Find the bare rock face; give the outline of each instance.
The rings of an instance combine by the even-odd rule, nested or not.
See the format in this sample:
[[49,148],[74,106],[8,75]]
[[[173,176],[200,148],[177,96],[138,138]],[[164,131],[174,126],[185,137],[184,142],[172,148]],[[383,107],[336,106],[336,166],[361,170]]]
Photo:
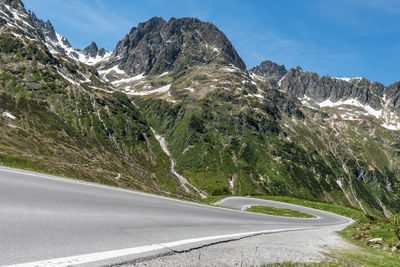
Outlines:
[[277,80],[280,80],[287,72],[287,71],[284,65],[279,65],[271,61],[267,60],[263,61],[260,65],[255,67],[251,69],[251,72],[259,76],[264,77],[272,77]]
[[[329,99],[331,102],[344,101],[349,99],[356,100],[362,104],[370,106],[376,110],[380,110],[386,105],[390,108],[394,108],[400,105],[397,100],[400,95],[400,82],[387,87],[378,82],[372,82],[364,78],[337,78],[329,76],[320,77],[317,73],[303,71],[301,67],[293,68],[286,72],[284,66],[280,66],[270,61],[265,61],[250,71],[266,79],[277,81],[279,78],[279,83],[272,83],[283,91],[285,91],[298,98],[308,97],[319,103]],[[384,102],[389,98],[393,100],[389,103]]]
[[99,50],[96,43],[94,42],[92,42],[89,46],[82,50],[83,54],[91,57],[96,57],[98,54]]
[[9,6],[10,6],[19,11],[21,11],[25,10],[24,7],[24,5],[22,1],[20,0],[0,0],[0,5],[1,3]]
[[356,78],[348,80],[339,79],[329,76],[320,77],[317,73],[309,72],[305,72],[299,67],[290,70],[283,78],[280,83],[280,89],[288,92],[300,98],[307,96],[318,102],[320,102],[329,99],[333,102],[336,102],[340,100],[355,99],[363,104],[367,104],[376,109],[381,109],[383,104],[381,100],[384,92],[384,87],[382,84],[375,82],[371,82],[363,78]]
[[385,88],[385,90],[386,98],[391,100],[389,103],[389,107],[391,107],[393,109],[400,109],[400,82],[395,82],[397,83],[394,83]]
[[112,56],[113,61],[118,63],[119,68],[130,74],[160,74],[167,71],[177,71],[200,64],[205,64],[214,63],[228,65],[232,65],[242,70],[246,70],[246,66],[235,50],[230,42],[226,37],[217,27],[210,23],[206,23],[194,18],[184,18],[180,19],[172,18],[167,22],[161,18],[156,17],[133,28],[125,38],[117,44]]

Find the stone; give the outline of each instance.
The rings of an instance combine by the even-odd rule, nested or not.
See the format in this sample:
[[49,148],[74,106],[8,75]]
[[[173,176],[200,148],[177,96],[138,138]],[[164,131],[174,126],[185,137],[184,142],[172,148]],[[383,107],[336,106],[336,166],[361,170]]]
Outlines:
[[368,242],[370,244],[380,244],[384,241],[383,240],[382,238],[371,238],[373,239],[369,239]]

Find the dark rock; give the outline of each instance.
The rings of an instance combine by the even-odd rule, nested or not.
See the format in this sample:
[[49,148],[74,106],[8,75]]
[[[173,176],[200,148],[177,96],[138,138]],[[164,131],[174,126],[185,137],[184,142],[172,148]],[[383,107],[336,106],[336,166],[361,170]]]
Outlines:
[[102,49],[99,49],[98,54],[101,58],[102,57],[106,54],[106,50],[104,48],[100,48]]
[[19,11],[24,10],[24,5],[22,1],[20,0],[0,0],[0,4],[4,4],[10,6]]
[[251,72],[259,76],[264,77],[272,77],[277,80],[280,80],[287,72],[287,71],[284,65],[279,65],[271,61],[267,60],[266,60],[259,65],[251,69]]
[[[233,65],[239,69],[246,70],[246,66],[224,34],[213,24],[203,22],[194,18],[184,18],[180,19],[172,18],[167,22],[161,18],[155,17],[146,22],[140,24],[132,29],[128,35],[121,41],[117,45],[113,53],[112,57],[119,66],[119,68],[130,74],[160,74],[167,71],[177,71],[182,70],[188,67],[204,64],[215,63],[227,65]],[[214,49],[218,49],[218,54]]]
[[71,55],[72,56],[76,59],[79,59],[79,57],[78,53],[74,52],[72,52]]
[[385,92],[387,99],[390,99],[389,106],[391,108],[399,110],[400,106],[400,82],[395,82],[397,83],[394,83],[385,88]]
[[90,45],[83,50],[82,51],[84,55],[92,57],[96,57],[98,54],[99,50],[95,42],[92,42]]
[[41,30],[42,36],[42,38],[45,42],[45,37],[47,37],[54,42],[57,42],[57,38],[56,33],[53,26],[49,20],[47,22],[41,21],[43,20],[38,19],[34,13],[30,11],[31,12],[28,12],[29,17],[35,27]]
[[280,83],[280,89],[288,92],[297,97],[301,98],[307,96],[311,98],[317,102],[321,102],[328,99],[335,103],[340,100],[355,99],[363,104],[367,104],[377,110],[381,109],[383,105],[382,98],[384,94],[384,87],[382,84],[375,82],[371,82],[363,78],[359,79],[358,78],[350,80],[350,82],[328,76],[321,77],[317,74],[312,72],[305,72],[299,67],[289,70]]

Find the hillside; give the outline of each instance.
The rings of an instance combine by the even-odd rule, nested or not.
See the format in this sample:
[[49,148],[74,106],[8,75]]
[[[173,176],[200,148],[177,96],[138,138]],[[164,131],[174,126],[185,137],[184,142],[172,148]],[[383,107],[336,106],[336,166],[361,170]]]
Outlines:
[[[126,95],[117,91],[110,85],[101,81],[96,69],[64,55],[60,47],[57,51],[50,49],[53,45],[46,36],[55,34],[54,30],[49,22],[45,23],[36,18],[33,13],[26,12],[21,1],[1,1],[0,6],[1,13],[0,48],[0,110],[2,115],[0,119],[0,129],[2,137],[0,141],[0,160],[2,164],[24,168],[122,187],[164,194],[173,194],[179,196],[190,196],[195,194],[183,190],[178,179],[170,171],[170,161],[153,134],[146,120]],[[69,42],[63,37],[64,43]]]
[[[113,52],[98,48],[94,42],[84,50],[74,49],[66,38],[56,33],[50,22],[43,22],[31,12],[26,12],[21,1],[15,0],[0,0],[2,22],[1,35],[3,114],[1,129],[8,138],[2,140],[0,150],[4,163],[37,166],[48,171],[146,191],[169,193],[197,198],[200,194],[217,195],[289,195],[353,207],[370,214],[389,216],[400,207],[397,188],[393,185],[399,180],[400,131],[399,106],[399,83],[387,86],[361,78],[336,78],[303,71],[300,67],[289,70],[282,66],[267,60],[249,71],[228,39],[216,26],[193,18],[169,19],[153,18],[135,27],[118,43]],[[185,178],[193,185],[188,192],[180,184]],[[168,158],[169,151],[176,163],[176,173]]]

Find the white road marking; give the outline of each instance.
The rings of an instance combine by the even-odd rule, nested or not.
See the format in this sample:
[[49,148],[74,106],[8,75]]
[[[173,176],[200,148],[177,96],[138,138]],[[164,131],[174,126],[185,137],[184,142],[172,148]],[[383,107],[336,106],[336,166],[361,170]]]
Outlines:
[[315,229],[315,227],[307,227],[303,228],[297,228],[281,229],[251,232],[222,235],[212,236],[182,240],[158,244],[147,245],[138,247],[101,252],[68,257],[45,260],[20,264],[5,266],[6,267],[40,267],[55,266],[59,267],[76,265],[106,260],[119,257],[128,256],[165,249],[201,242],[215,240],[230,240],[242,237],[273,233],[292,231]]
[[[212,209],[229,210],[227,211],[234,212],[242,213],[246,211],[244,211],[227,208],[218,205],[223,202],[227,199],[232,197],[226,198],[212,205],[207,205],[199,203],[178,199],[156,195],[154,194],[136,191],[115,187],[99,184],[92,182],[83,181],[70,178],[54,176],[52,175],[37,173],[29,171],[11,168],[10,167],[0,166],[0,171],[4,171],[19,174],[28,175],[44,179],[52,180],[67,183],[78,184],[108,190],[123,192],[147,197],[154,198],[162,199],[196,206],[205,207]],[[264,214],[258,213],[252,213],[259,216],[263,216],[270,217],[271,215]],[[284,218],[291,219],[298,219],[300,218],[286,217]],[[301,219],[311,220],[307,218],[303,218]]]

